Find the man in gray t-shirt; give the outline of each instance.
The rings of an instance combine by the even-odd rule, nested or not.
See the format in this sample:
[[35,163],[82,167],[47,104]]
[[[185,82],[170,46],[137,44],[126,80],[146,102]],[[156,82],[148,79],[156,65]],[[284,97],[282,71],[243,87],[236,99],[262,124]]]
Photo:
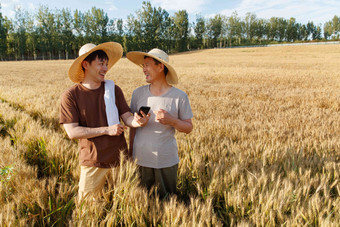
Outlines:
[[[149,189],[154,185],[158,186],[158,191],[161,197],[171,194],[176,192],[177,171],[179,162],[177,145],[175,137],[175,131],[190,133],[193,128],[191,120],[193,116],[188,97],[186,93],[170,85],[171,84],[176,84],[178,80],[176,72],[169,63],[169,57],[164,51],[157,49],[152,49],[149,53],[139,52],[129,52],[126,57],[134,63],[142,67],[146,78],[147,85],[135,89],[132,96],[130,108],[132,112],[138,112],[140,107],[145,106],[150,107],[150,119],[147,125],[142,128],[135,129],[131,129],[130,134],[130,152],[133,152],[133,157],[137,162],[140,167],[141,177],[141,183]],[[146,113],[141,112],[142,117],[146,117]]]

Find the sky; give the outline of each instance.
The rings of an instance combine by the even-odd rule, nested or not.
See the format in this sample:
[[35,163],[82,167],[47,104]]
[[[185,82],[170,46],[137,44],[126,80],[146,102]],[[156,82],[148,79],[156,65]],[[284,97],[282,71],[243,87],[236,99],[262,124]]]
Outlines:
[[[180,10],[186,10],[189,15],[189,19],[190,23],[195,22],[197,14],[207,18],[212,17],[217,14],[229,16],[236,11],[240,17],[244,18],[247,12],[255,13],[258,18],[268,19],[274,16],[287,19],[294,17],[298,23],[305,24],[312,20],[316,24],[323,24],[332,19],[335,15],[340,16],[340,0],[249,0],[150,0],[152,6],[164,9],[172,16],[176,12]],[[141,9],[143,0],[131,0],[52,0],[48,1],[38,0],[0,0],[2,15],[14,19],[15,9],[19,7],[24,10],[34,13],[42,5],[48,6],[50,10],[66,8],[70,9],[72,12],[77,9],[82,12],[86,12],[94,6],[105,11],[110,19],[121,19],[125,20],[130,14],[135,15],[136,11]]]

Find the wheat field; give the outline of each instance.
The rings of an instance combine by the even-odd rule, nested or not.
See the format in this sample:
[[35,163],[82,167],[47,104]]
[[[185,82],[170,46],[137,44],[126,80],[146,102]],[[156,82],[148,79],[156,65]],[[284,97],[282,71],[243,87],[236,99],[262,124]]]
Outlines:
[[[48,61],[0,62],[0,180],[0,226],[217,226],[339,226],[340,219],[340,45],[296,46],[203,50],[169,56],[181,80],[177,86],[188,94],[194,114],[194,129],[190,135],[176,133],[179,149],[180,160],[178,176],[178,195],[162,201],[139,186],[137,169],[134,163],[122,161],[121,166],[113,171],[112,179],[105,187],[102,199],[80,204],[76,201],[79,176],[77,141],[71,141],[58,123],[60,96],[72,83],[67,76],[67,71],[72,61]],[[122,89],[128,103],[135,88],[145,84],[142,70],[123,57],[107,74],[107,78],[114,80]]]

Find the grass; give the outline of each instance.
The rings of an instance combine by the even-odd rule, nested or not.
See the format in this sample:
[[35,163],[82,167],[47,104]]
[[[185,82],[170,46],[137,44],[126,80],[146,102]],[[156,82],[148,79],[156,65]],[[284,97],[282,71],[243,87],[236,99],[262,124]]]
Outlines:
[[[121,167],[115,168],[101,200],[79,204],[75,199],[78,187],[79,171],[77,144],[68,139],[63,129],[57,124],[60,96],[73,83],[66,77],[71,61],[0,62],[0,121],[1,130],[0,143],[2,154],[0,158],[1,177],[0,198],[0,226],[11,226],[115,225],[126,226],[314,226],[337,226],[340,221],[340,150],[340,94],[340,56],[339,45],[298,46],[207,50],[170,56],[170,60],[180,77],[180,83],[176,86],[188,94],[194,114],[194,131],[188,135],[177,133],[180,161],[178,175],[178,195],[162,202],[139,186],[137,166],[133,163],[122,161]],[[128,103],[135,88],[145,84],[141,69],[123,57],[106,76],[122,88]]]

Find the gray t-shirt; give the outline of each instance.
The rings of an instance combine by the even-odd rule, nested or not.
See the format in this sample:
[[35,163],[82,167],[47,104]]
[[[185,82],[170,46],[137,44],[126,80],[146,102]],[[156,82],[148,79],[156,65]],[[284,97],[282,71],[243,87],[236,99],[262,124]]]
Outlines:
[[133,155],[134,159],[137,159],[137,164],[141,166],[152,168],[166,168],[179,163],[177,143],[175,137],[175,128],[155,121],[155,115],[152,111],[157,111],[161,109],[165,110],[173,116],[182,120],[187,120],[192,118],[193,116],[188,97],[186,93],[174,87],[170,88],[168,92],[161,96],[156,96],[152,95],[149,89],[149,85],[145,85],[134,90],[131,101],[131,112],[137,112],[141,106],[147,106],[151,107],[150,111],[151,115],[150,119],[147,125],[141,128],[137,128],[133,146]]

